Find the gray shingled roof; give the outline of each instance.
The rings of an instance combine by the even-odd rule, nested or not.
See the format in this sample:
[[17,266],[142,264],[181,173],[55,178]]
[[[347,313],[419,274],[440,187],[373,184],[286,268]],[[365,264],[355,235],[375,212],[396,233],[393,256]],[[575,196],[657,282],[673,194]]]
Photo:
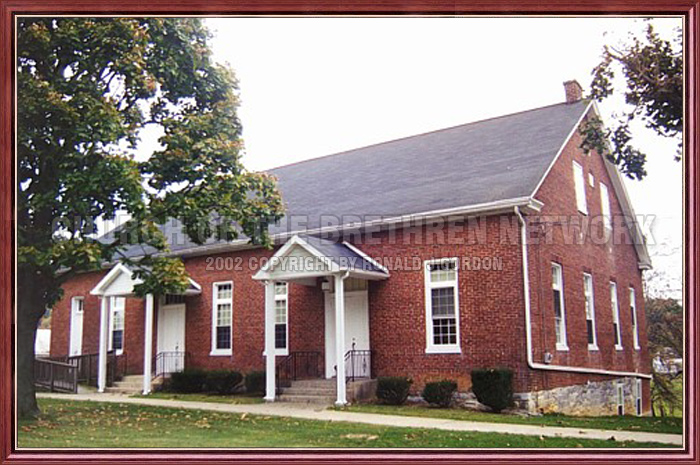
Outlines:
[[386,270],[379,267],[372,262],[368,260],[351,248],[342,243],[330,240],[307,235],[300,235],[301,238],[325,257],[330,259],[344,269],[348,268],[358,270],[368,271],[386,274]]
[[[588,100],[570,104],[558,104],[404,138],[284,166],[270,170],[279,180],[279,185],[288,215],[269,231],[274,234],[313,228],[323,225],[351,222],[370,216],[394,217],[531,196],[551,163],[588,106]],[[174,252],[195,247],[180,231],[181,227],[176,221],[169,221],[163,228]],[[140,255],[149,250],[136,245],[125,253],[130,256]],[[206,246],[217,242],[211,239]]]

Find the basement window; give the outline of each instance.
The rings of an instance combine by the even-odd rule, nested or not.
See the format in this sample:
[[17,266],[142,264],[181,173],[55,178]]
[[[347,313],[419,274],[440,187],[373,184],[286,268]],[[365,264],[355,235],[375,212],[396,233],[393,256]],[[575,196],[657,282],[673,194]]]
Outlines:
[[456,258],[426,261],[424,270],[425,274],[426,330],[426,353],[460,353],[459,338],[458,272]]
[[617,412],[620,416],[624,415],[624,386],[623,382],[618,382],[616,387],[617,389]]

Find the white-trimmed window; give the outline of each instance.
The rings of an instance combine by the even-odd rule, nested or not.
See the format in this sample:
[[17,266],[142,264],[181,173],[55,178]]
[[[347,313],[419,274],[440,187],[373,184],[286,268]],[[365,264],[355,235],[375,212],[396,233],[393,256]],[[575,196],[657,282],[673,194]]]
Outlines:
[[624,408],[625,404],[624,393],[624,384],[621,380],[617,384],[617,412],[620,416],[624,415]]
[[611,231],[612,229],[612,219],[611,214],[609,193],[606,185],[600,182],[601,207],[601,211],[603,218],[603,223],[606,230]]
[[232,355],[232,313],[233,281],[219,282],[213,284],[212,331],[212,348],[211,355]]
[[288,355],[288,286],[286,282],[277,282],[275,285],[275,349],[276,355]]
[[111,297],[110,307],[110,327],[109,350],[114,350],[117,355],[123,354],[124,344],[125,314],[125,297]]
[[630,287],[629,292],[630,306],[632,326],[633,341],[633,345],[635,350],[640,350],[639,342],[638,327],[636,305],[636,297],[634,288]]
[[557,350],[568,350],[566,330],[565,309],[564,295],[563,278],[562,265],[553,262],[551,267],[552,273],[553,309],[554,308],[555,325],[556,347]]
[[584,295],[586,320],[587,334],[588,350],[598,350],[596,329],[595,324],[595,306],[593,284],[593,279],[591,275],[585,272],[583,275]]
[[426,261],[424,271],[425,275],[426,301],[426,330],[427,338],[426,353],[460,353],[459,336],[458,273],[458,258],[443,259]]
[[620,319],[619,307],[617,291],[617,286],[615,282],[610,282],[611,304],[613,320],[613,333],[615,345],[615,350],[621,350],[623,349],[621,336]]
[[635,408],[635,412],[637,416],[642,416],[643,413],[642,402],[643,395],[642,390],[642,379],[636,378],[634,384],[634,390]]
[[573,173],[574,177],[575,191],[577,207],[578,211],[584,214],[588,213],[587,209],[587,205],[585,187],[584,172],[582,166],[574,160],[573,165]]

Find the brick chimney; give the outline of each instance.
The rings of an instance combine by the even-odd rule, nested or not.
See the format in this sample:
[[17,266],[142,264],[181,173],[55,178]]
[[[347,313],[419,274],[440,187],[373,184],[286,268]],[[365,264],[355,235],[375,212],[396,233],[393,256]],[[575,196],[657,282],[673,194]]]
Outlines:
[[570,80],[563,83],[565,88],[566,99],[566,103],[574,103],[580,101],[582,98],[582,88],[579,83],[575,80]]

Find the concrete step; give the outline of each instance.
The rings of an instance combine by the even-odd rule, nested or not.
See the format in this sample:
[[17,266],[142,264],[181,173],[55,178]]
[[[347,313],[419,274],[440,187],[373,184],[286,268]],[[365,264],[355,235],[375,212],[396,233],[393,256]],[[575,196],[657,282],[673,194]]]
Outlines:
[[277,401],[286,402],[299,403],[316,404],[320,404],[329,405],[333,404],[336,399],[334,396],[327,396],[305,395],[292,395],[282,394],[277,397]]
[[336,389],[332,388],[310,388],[295,386],[286,388],[282,388],[282,393],[286,395],[292,395],[325,396],[334,396],[336,393]]
[[140,393],[143,391],[140,389],[125,388],[117,387],[113,387],[106,387],[105,390],[106,393],[125,394],[131,395]]
[[310,379],[308,380],[298,380],[292,381],[292,387],[296,387],[305,388],[315,389],[334,388],[336,385],[336,379]]

